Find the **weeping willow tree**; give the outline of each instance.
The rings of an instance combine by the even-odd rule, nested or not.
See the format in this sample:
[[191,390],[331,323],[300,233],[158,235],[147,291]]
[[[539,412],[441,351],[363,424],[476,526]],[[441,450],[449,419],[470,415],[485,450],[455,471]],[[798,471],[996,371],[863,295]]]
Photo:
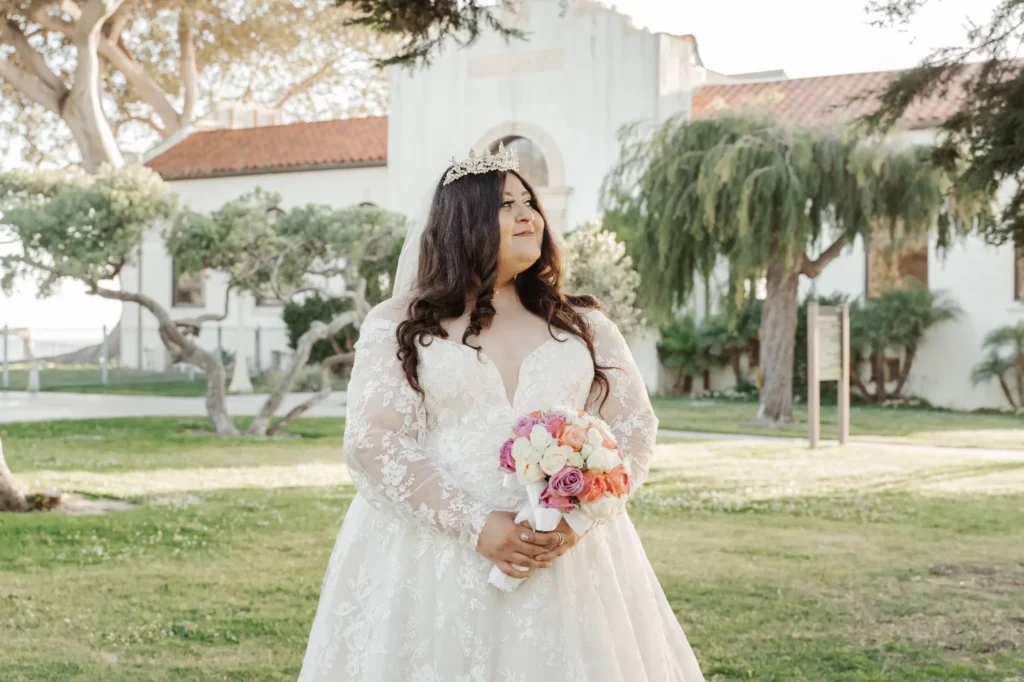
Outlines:
[[895,244],[937,228],[939,248],[947,247],[954,236],[971,229],[978,220],[991,220],[990,202],[982,195],[952,195],[949,179],[932,164],[929,147],[898,146],[848,130],[796,129],[758,116],[729,114],[693,122],[677,116],[650,132],[636,126],[622,131],[620,159],[604,182],[605,224],[623,235],[643,276],[641,294],[654,319],[667,320],[691,294],[696,277],[705,278],[725,261],[738,304],[750,279],[767,278],[767,292],[761,320],[761,368],[764,374],[758,417],[773,424],[791,421],[793,363],[800,277],[816,278],[856,237],[887,228]]

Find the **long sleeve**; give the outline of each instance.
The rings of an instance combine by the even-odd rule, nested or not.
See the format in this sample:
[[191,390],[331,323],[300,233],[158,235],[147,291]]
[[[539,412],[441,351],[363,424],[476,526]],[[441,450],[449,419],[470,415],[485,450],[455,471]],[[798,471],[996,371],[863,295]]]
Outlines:
[[344,439],[344,455],[351,476],[358,490],[373,507],[387,511],[409,522],[455,539],[475,550],[479,535],[491,510],[452,482],[426,454],[419,442],[426,425],[426,412],[421,398],[408,383],[397,357],[396,324],[386,319],[370,318],[362,325],[348,392],[349,400]]
[[592,397],[588,410],[599,415],[608,424],[624,456],[630,463],[633,495],[647,479],[658,430],[658,419],[654,412],[646,387],[627,344],[617,326],[602,313],[595,311],[588,314],[594,331],[595,355],[599,365],[612,368],[605,370],[611,388],[603,406],[600,405],[600,396]]

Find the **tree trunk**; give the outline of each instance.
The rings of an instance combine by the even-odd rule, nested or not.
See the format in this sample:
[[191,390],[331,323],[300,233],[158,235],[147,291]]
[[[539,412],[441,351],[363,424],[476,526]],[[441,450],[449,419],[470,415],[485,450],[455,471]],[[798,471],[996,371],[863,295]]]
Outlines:
[[124,164],[123,158],[117,146],[112,129],[102,110],[100,91],[98,50],[103,22],[123,3],[104,0],[88,0],[83,6],[74,37],[77,56],[74,87],[62,103],[60,115],[69,127],[81,153],[83,166],[87,171],[95,171],[103,162],[117,167]]
[[682,389],[684,395],[691,395],[693,388],[693,375],[686,373],[682,374],[683,382]]
[[884,352],[877,352],[872,355],[872,360],[875,371],[875,392],[872,402],[880,404],[884,402],[886,397],[886,391],[885,386],[886,382],[885,371],[885,357]]
[[703,390],[708,393],[711,389],[710,370],[704,369],[702,372]]
[[1003,392],[1012,409],[1017,410],[1018,406],[1014,399],[1009,387],[1003,375],[999,375],[999,381],[1000,385]]
[[291,390],[298,375],[307,364],[313,346],[317,341],[333,336],[346,326],[360,322],[370,308],[364,300],[356,300],[354,310],[337,314],[328,325],[316,320],[299,339],[290,364],[278,384],[263,403],[259,412],[246,430],[246,434],[252,436],[267,436],[271,420],[285,398]]
[[228,414],[225,397],[226,371],[223,363],[218,353],[205,350],[189,340],[165,309],[149,296],[140,293],[106,289],[88,281],[93,294],[105,298],[136,303],[147,309],[157,319],[159,334],[162,342],[169,351],[174,362],[192,364],[202,369],[207,376],[206,405],[208,416],[216,433],[220,435],[239,435],[238,431]]
[[767,292],[762,317],[760,365],[764,378],[764,383],[760,395],[758,419],[771,424],[783,424],[793,422],[793,371],[795,340],[799,306],[798,295],[799,275],[792,264],[787,264],[785,256],[778,247],[773,247],[772,259],[767,272]]
[[911,345],[906,348],[900,374],[896,386],[891,394],[892,398],[900,398],[905,384],[909,376],[913,362],[916,356],[916,346]]
[[332,376],[336,367],[347,363],[351,363],[354,359],[354,352],[348,352],[329,357],[321,362],[321,383],[319,391],[302,403],[291,410],[277,422],[267,429],[267,436],[273,436],[280,432],[286,425],[329,397],[332,391]]
[[14,477],[6,463],[3,452],[2,442],[0,442],[0,512],[19,511],[28,511],[29,505],[23,488]]
[[736,384],[739,385],[743,383],[743,379],[741,365],[741,361],[742,353],[738,351],[731,351],[729,361],[733,371]]

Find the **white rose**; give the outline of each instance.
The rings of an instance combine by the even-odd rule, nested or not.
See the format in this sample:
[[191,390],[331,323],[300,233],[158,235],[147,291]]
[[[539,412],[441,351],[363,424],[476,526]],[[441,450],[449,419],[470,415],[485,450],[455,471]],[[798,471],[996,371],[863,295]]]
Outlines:
[[599,431],[593,428],[589,428],[587,432],[587,440],[589,445],[596,449],[601,447],[604,439],[603,438]]
[[592,448],[591,454],[586,461],[588,470],[596,472],[606,472],[610,471],[621,464],[621,458],[616,450],[610,450],[602,447]]
[[529,451],[534,449],[528,439],[520,437],[515,440],[512,449],[512,456],[516,462],[523,461],[529,459]]
[[539,464],[534,462],[524,460],[516,462],[517,477],[520,483],[525,484],[542,481],[545,477],[544,473]]
[[622,512],[625,507],[626,501],[613,495],[607,494],[593,502],[583,503],[582,508],[588,515],[595,519],[602,519],[607,520]]
[[570,466],[582,469],[585,464],[585,459],[583,455],[569,448],[571,454],[568,454],[566,464]]
[[533,447],[542,453],[546,451],[552,444],[556,444],[555,440],[543,425],[535,425],[532,430],[530,436],[530,441]]
[[573,452],[571,448],[567,446],[559,446],[555,445],[547,449],[542,456],[540,460],[540,467],[546,475],[552,476],[565,467],[569,455]]

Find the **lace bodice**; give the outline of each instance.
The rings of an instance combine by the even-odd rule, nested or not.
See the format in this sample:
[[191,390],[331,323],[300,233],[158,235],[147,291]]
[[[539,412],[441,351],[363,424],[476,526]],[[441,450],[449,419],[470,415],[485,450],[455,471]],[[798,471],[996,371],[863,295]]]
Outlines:
[[601,407],[593,389],[594,368],[584,343],[566,333],[542,343],[522,361],[516,392],[510,404],[499,369],[483,354],[455,341],[436,338],[420,348],[419,369],[423,398],[407,382],[397,357],[396,322],[371,313],[361,328],[350,386],[344,446],[346,462],[357,488],[373,507],[475,548],[487,515],[495,509],[515,510],[523,503],[518,493],[502,488],[496,455],[517,417],[534,410],[566,406],[599,414],[609,424],[632,468],[635,492],[646,478],[658,426],[644,385],[626,343],[616,326],[601,313],[593,310],[587,316],[594,331],[597,362],[606,369],[612,390]]

